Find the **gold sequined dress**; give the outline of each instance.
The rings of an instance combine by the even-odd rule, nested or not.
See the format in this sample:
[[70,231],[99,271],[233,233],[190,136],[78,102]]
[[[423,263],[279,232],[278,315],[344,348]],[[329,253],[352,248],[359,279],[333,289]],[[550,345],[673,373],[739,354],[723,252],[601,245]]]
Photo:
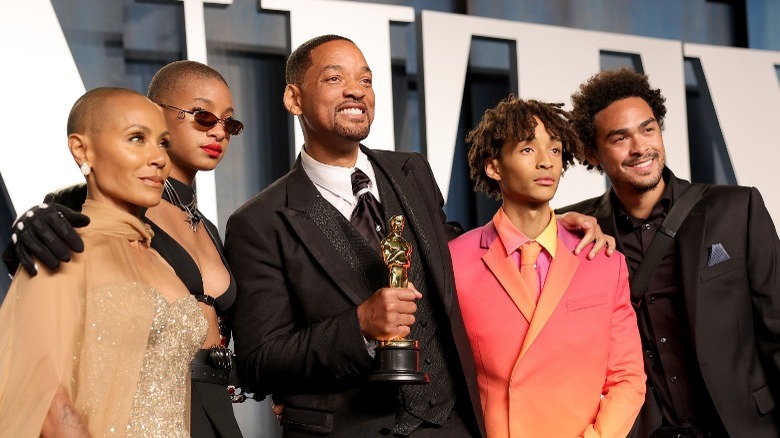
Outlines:
[[[82,211],[91,219],[90,225],[79,231],[85,243],[85,250],[55,272],[40,268],[38,276],[30,277],[22,270],[18,271],[0,310],[0,437],[38,437],[55,390],[61,385],[86,421],[92,437],[113,436],[188,437],[189,364],[205,339],[208,325],[194,298],[188,294],[170,302],[156,290],[141,280],[145,277],[131,255],[130,246],[141,244],[149,248],[152,231],[137,218],[107,205],[88,200]],[[158,257],[164,272],[179,280],[163,259]]]

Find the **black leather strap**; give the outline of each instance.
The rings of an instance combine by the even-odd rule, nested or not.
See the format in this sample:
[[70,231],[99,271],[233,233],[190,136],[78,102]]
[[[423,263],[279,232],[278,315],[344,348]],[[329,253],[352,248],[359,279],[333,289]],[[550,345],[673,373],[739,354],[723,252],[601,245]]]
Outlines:
[[202,382],[216,384],[227,387],[229,379],[229,370],[216,368],[211,362],[210,355],[211,351],[208,349],[200,349],[191,363],[191,380],[194,382]]
[[635,307],[639,307],[646,291],[649,281],[667,249],[673,241],[680,226],[691,210],[696,204],[709,186],[704,184],[698,184],[694,183],[685,189],[674,203],[651,243],[630,283],[631,301]]
[[208,295],[202,294],[193,294],[194,298],[198,301],[206,304],[214,308],[217,314],[220,315],[220,309],[218,304],[215,298]]

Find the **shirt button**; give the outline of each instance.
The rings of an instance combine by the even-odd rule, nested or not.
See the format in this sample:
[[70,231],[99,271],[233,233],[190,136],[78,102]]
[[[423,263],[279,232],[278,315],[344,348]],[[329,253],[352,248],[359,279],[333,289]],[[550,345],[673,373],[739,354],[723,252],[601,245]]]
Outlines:
[[645,353],[649,358],[653,358],[653,352],[650,350],[646,350]]
[[644,224],[644,228],[647,230],[649,230],[651,226],[649,223],[645,223],[647,224]]
[[656,299],[654,298],[656,297],[650,297],[649,299],[649,303],[652,304],[654,303]]
[[667,342],[667,338],[665,337],[661,337],[660,340],[660,342],[665,344]]
[[424,328],[428,326],[428,322],[426,321],[422,321],[421,320],[420,325]]
[[424,360],[424,363],[428,365],[430,365],[432,363],[431,359],[430,359],[426,357]]
[[676,383],[677,382],[677,378],[676,376],[672,376],[670,379],[670,380],[672,383]]
[[433,407],[435,406],[437,402],[436,399],[430,399],[428,403],[429,403],[429,406]]

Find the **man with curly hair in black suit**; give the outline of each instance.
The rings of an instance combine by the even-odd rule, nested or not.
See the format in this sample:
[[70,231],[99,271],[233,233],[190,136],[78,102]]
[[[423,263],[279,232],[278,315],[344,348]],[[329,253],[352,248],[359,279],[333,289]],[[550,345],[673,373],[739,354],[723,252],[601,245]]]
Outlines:
[[[780,301],[778,296],[780,240],[757,188],[733,186],[699,185],[704,191],[676,231],[670,231],[664,221],[691,183],[676,177],[666,165],[662,130],[666,109],[661,91],[651,87],[647,76],[625,69],[596,73],[573,94],[572,124],[583,142],[574,155],[582,163],[607,175],[612,187],[601,196],[564,208],[595,216],[605,233],[616,236],[618,250],[625,254],[631,275],[632,298],[642,339],[648,384],[645,403],[633,431],[636,436],[779,437],[780,426],[774,400],[780,396]],[[660,261],[643,287],[639,287],[636,274],[654,239],[665,239],[662,234],[673,238],[661,253]]]

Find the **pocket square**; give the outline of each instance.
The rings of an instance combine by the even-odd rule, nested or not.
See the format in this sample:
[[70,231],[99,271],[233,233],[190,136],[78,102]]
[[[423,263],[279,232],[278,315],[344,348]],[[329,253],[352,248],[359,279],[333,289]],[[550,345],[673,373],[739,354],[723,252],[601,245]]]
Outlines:
[[707,264],[707,267],[711,267],[718,264],[726,261],[730,259],[730,257],[721,243],[717,243],[712,245],[709,249],[709,256]]

